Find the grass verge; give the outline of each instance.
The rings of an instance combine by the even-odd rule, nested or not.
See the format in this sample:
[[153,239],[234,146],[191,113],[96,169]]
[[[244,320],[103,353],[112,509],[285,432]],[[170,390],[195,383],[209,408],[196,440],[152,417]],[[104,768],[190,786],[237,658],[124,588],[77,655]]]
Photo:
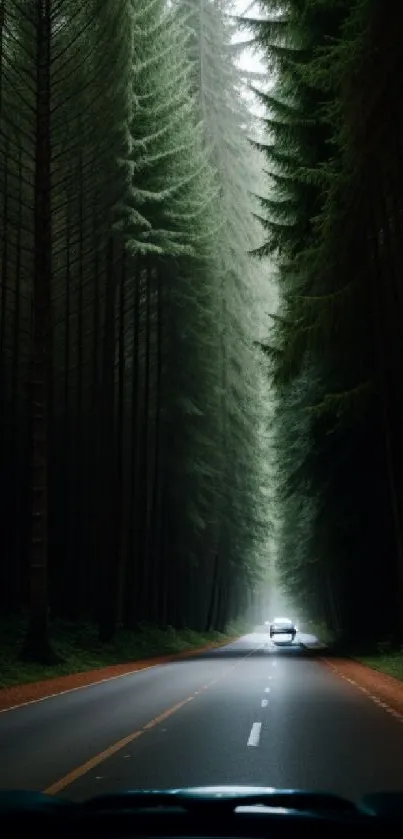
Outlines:
[[145,625],[134,631],[120,630],[112,643],[101,645],[98,640],[96,627],[87,623],[75,624],[63,622],[55,622],[51,628],[52,644],[63,660],[60,664],[49,666],[23,662],[20,658],[26,627],[24,620],[10,619],[0,621],[0,688],[32,683],[48,679],[149,658],[189,651],[211,644],[222,644],[239,633],[236,626],[230,626],[225,633],[213,632],[199,633],[189,629],[177,630],[171,627],[159,628]]
[[386,674],[402,681],[403,681],[403,651],[392,651],[394,652],[377,653],[360,656],[354,656],[355,659],[361,663],[372,669]]

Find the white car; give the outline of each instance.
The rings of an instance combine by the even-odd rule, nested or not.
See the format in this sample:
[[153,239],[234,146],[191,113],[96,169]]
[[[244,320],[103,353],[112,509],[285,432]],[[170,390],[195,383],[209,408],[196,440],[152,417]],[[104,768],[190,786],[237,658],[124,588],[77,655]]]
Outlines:
[[270,630],[269,632],[271,640],[274,636],[283,635],[291,636],[291,642],[293,642],[298,631],[298,628],[291,619],[279,617],[274,619],[270,624]]

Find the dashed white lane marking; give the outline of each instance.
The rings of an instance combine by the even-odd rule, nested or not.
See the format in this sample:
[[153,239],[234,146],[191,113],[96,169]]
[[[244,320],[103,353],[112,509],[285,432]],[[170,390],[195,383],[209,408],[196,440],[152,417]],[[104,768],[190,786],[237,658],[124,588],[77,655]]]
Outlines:
[[248,741],[247,746],[255,747],[259,746],[259,743],[262,723],[258,722],[254,722],[252,726]]
[[265,693],[269,693],[271,692],[271,688],[270,687],[266,687],[265,689]]
[[382,700],[374,695],[366,688],[362,686],[354,680],[342,674],[332,662],[325,659],[330,666],[337,675],[338,677],[343,679],[366,695],[372,702],[399,721],[399,722],[403,723],[403,715],[394,709]]
[[266,699],[262,699],[261,702],[261,707],[267,707],[268,703],[268,700]]

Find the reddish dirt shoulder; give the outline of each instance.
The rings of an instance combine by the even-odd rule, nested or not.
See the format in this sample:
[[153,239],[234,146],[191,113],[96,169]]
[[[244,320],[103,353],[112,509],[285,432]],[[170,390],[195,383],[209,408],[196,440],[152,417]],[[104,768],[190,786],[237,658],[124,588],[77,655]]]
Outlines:
[[326,659],[324,657],[323,662],[340,676],[364,692],[371,699],[379,704],[384,704],[393,712],[395,716],[400,716],[403,722],[403,682],[391,676],[375,670],[356,661],[342,658]]
[[0,689],[0,711],[9,709],[26,703],[62,693],[72,689],[88,686],[97,682],[128,674],[135,671],[189,657],[217,648],[237,639],[227,639],[225,644],[211,644],[176,654],[160,656],[122,664],[113,665],[85,672],[81,672],[44,680],[39,682],[12,686],[7,688]]

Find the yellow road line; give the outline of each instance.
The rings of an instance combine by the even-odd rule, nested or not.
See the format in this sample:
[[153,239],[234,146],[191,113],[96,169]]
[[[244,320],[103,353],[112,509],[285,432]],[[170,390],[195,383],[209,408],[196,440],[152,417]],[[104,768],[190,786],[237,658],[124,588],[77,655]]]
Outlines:
[[193,695],[168,709],[145,725],[140,729],[123,738],[69,773],[43,791],[47,794],[55,795],[101,763],[132,742],[140,737],[144,732],[153,728],[161,722],[169,717],[194,698]]
[[210,682],[204,685],[183,700],[164,711],[139,729],[113,744],[106,749],[73,770],[44,790],[45,794],[56,795],[65,788],[125,747],[181,709],[198,695],[224,678],[234,669],[238,666],[256,650],[252,650],[241,659]]

